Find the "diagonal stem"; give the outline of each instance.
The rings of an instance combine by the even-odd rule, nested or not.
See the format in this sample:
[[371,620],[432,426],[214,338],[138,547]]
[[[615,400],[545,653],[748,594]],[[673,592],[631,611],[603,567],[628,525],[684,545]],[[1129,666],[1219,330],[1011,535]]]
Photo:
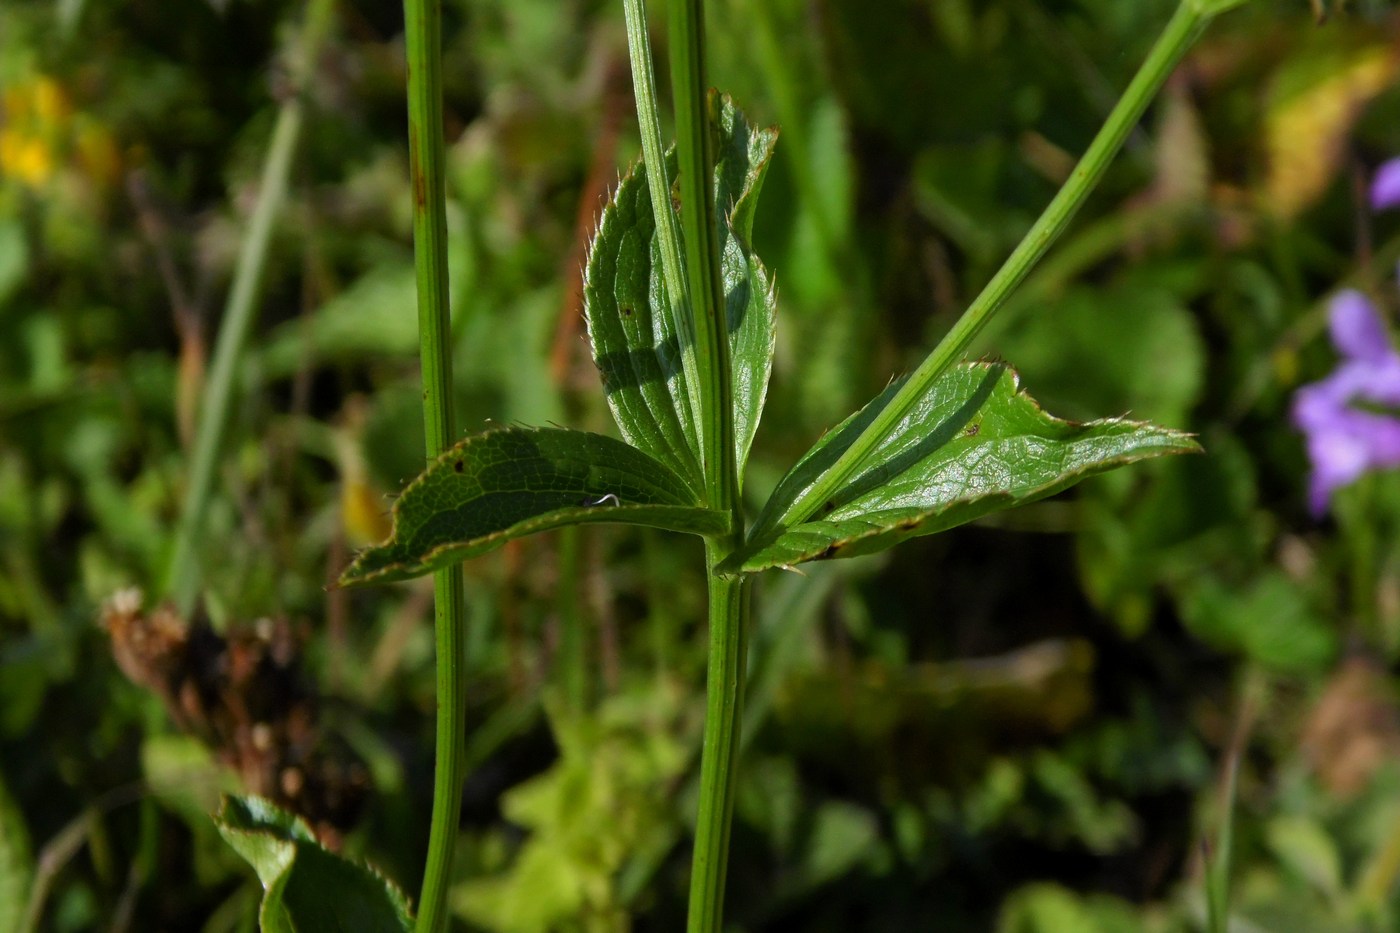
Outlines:
[[939,378],[953,364],[1068,225],[1093,189],[1154,96],[1215,13],[1241,0],[1183,0],[1146,59],[1066,183],[1014,251],[946,335],[837,461],[782,512],[753,527],[752,536],[808,519],[856,473],[867,456],[899,425]]

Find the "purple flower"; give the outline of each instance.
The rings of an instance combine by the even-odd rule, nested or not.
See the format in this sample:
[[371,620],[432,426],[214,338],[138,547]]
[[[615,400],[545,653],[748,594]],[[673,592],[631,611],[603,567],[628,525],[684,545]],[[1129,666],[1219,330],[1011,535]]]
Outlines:
[[1400,158],[1394,158],[1382,164],[1377,170],[1373,178],[1370,193],[1371,206],[1373,210],[1381,210],[1392,207],[1400,206]]
[[[1330,376],[1300,388],[1294,398],[1292,421],[1305,435],[1312,471],[1309,487],[1309,505],[1315,516],[1325,512],[1332,492],[1372,470],[1400,466],[1400,357],[1391,346],[1385,326],[1373,305],[1362,293],[1349,289],[1338,294],[1330,304],[1330,336],[1344,360]],[[1384,413],[1393,408],[1396,415]]]

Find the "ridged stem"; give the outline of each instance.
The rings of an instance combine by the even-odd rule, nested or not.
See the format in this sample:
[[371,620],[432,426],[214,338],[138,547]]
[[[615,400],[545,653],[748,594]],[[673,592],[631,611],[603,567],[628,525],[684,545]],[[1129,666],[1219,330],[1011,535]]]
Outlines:
[[[440,3],[435,0],[405,0],[405,31],[409,76],[408,80],[410,172],[414,202],[414,231],[426,452],[429,462],[452,444],[456,436],[453,411],[444,173],[445,149],[443,134]],[[465,766],[466,673],[464,652],[465,612],[461,564],[434,573],[437,710],[433,804],[428,849],[415,929],[423,933],[435,933],[446,926],[447,898],[454,848],[458,833]]]
[[668,176],[644,0],[624,0],[630,64],[649,193],[653,206],[667,301],[665,311],[669,316],[673,333],[680,335],[690,344],[681,354],[687,392],[685,409],[677,414],[698,431],[703,420],[700,377],[693,348],[694,330],[680,227],[675,212],[669,209],[671,181]]
[[749,605],[749,578],[721,576],[712,569],[729,553],[727,548],[711,542],[708,548],[711,571],[709,577],[709,642],[705,722],[701,755],[700,792],[691,870],[687,933],[717,933],[721,931],[734,798],[740,756],[747,652]]
[[731,514],[730,534],[707,541],[709,620],[709,644],[705,724],[701,755],[700,799],[693,855],[687,933],[717,933],[721,928],[734,795],[739,762],[748,623],[747,581],[719,576],[716,568],[744,539],[735,446],[727,317],[721,281],[716,207],[714,202],[715,128],[705,74],[703,5],[701,0],[676,0],[669,11],[671,71],[676,120],[681,214],[697,367],[701,390],[701,449],[707,497],[712,507]]
[[738,479],[735,452],[728,333],[720,274],[720,252],[714,200],[713,175],[716,153],[705,74],[703,10],[702,0],[676,0],[669,11],[671,70],[676,125],[681,211],[696,363],[700,385],[702,466],[710,507],[732,513],[738,502]]

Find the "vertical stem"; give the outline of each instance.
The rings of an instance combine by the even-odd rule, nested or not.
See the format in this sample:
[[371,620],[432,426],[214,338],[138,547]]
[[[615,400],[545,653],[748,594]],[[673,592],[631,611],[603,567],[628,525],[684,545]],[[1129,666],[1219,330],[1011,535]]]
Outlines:
[[744,533],[735,450],[727,317],[720,277],[719,247],[713,184],[715,142],[705,76],[703,4],[700,0],[677,0],[670,15],[672,81],[675,106],[682,223],[702,404],[701,444],[706,493],[712,507],[731,514],[730,534],[707,541],[709,632],[706,719],[702,749],[700,799],[693,855],[687,933],[716,933],[721,929],[731,821],[739,755],[745,673],[748,605],[746,581],[719,576],[715,568],[743,539]]
[[[410,167],[414,204],[414,230],[426,451],[430,461],[452,443],[456,432],[453,415],[445,208],[440,26],[441,13],[439,0],[405,0],[405,28],[408,64]],[[460,815],[462,786],[465,775],[465,712],[466,678],[463,642],[465,631],[464,597],[460,563],[434,573],[437,712],[433,806],[428,849],[416,929],[433,933],[445,927],[447,892]]]
[[[647,25],[644,0],[624,0],[630,64],[649,193],[652,202],[667,298],[666,310],[670,317],[673,333],[692,343],[694,329],[682,248],[682,238],[675,212],[669,208],[671,200],[663,137],[658,109],[653,62]],[[701,389],[702,384],[694,353],[682,352],[681,359],[685,377],[687,408],[678,414],[698,430],[703,423]]]
[[712,569],[729,551],[713,541],[706,546],[711,569],[709,580],[709,645],[705,722],[701,758],[700,798],[691,872],[687,933],[718,933],[721,929],[734,796],[740,755],[746,665],[749,592],[748,577],[724,577]]
[[734,447],[728,331],[720,277],[719,245],[712,179],[715,160],[715,142],[710,117],[705,74],[703,0],[676,0],[670,14],[672,85],[676,118],[681,214],[694,333],[694,343],[702,404],[701,442],[704,478],[711,507],[731,513],[737,506],[738,479]]
[[664,278],[672,304],[687,300],[684,263],[680,250],[681,236],[674,211],[660,209],[669,203],[670,185],[664,157],[664,143],[658,109],[652,56],[647,25],[644,0],[623,0],[629,48],[630,65],[649,190],[654,208],[657,233],[660,245]]
[[200,589],[201,571],[195,544],[201,539],[207,506],[231,408],[238,366],[254,320],[274,223],[286,198],[290,170],[304,121],[303,97],[331,21],[332,0],[315,0],[308,7],[298,53],[292,63],[292,90],[280,107],[260,179],[258,198],[241,245],[200,407],[199,425],[164,589],[184,617],[192,611]]

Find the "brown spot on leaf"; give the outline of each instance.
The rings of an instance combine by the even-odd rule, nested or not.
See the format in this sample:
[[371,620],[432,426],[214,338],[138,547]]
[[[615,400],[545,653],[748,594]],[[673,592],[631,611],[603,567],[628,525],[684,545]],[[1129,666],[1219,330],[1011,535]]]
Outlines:
[[459,459],[454,462],[453,467],[455,472],[460,474],[464,472],[464,464],[463,460]]

